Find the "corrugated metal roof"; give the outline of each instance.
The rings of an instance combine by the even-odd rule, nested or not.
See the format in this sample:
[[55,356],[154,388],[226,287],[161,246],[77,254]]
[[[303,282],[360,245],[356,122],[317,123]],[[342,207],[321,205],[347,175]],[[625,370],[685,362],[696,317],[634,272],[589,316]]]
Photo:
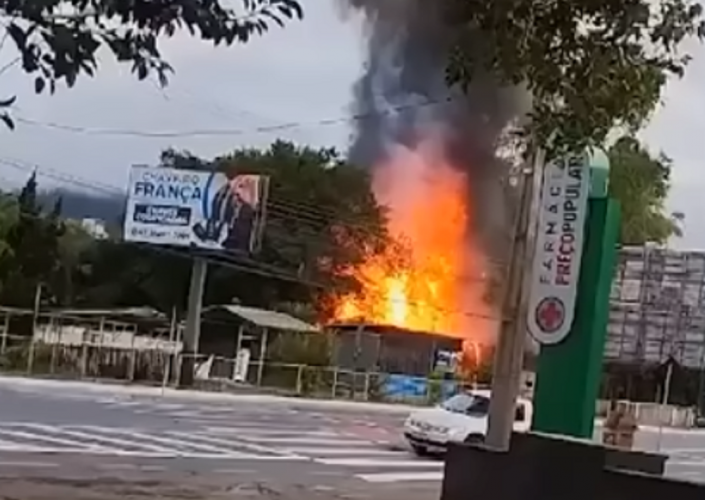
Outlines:
[[70,316],[97,317],[109,317],[126,316],[144,319],[165,319],[166,317],[162,312],[150,307],[130,307],[126,308],[102,309],[55,309],[50,311],[51,314]]
[[260,327],[283,330],[306,332],[316,332],[320,329],[294,317],[284,313],[256,308],[230,304],[226,305],[218,305],[205,308],[204,312],[218,309],[222,309]]

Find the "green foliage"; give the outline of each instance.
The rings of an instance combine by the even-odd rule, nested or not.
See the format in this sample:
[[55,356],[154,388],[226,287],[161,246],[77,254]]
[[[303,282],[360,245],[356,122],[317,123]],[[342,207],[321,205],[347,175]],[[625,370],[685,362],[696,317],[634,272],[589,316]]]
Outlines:
[[682,42],[689,38],[701,38],[705,32],[701,4],[693,0],[629,0],[618,2],[607,0],[578,0],[567,2],[537,2],[533,0],[509,0],[498,2],[471,0],[449,0],[447,16],[457,35],[447,71],[448,80],[454,84],[471,85],[478,73],[491,73],[506,85],[525,84],[533,97],[531,119],[524,131],[524,139],[548,147],[550,156],[570,151],[581,151],[588,146],[600,146],[616,124],[635,130],[641,127],[658,102],[668,76],[682,76],[689,58],[682,51]]
[[428,378],[427,393],[427,402],[430,404],[436,404],[440,402],[442,398],[443,394],[442,388],[443,390],[444,371],[440,370],[436,370],[430,374]]
[[32,307],[37,288],[40,284],[44,287],[49,286],[49,294],[52,295],[51,286],[55,281],[60,262],[59,249],[59,242],[64,233],[64,223],[60,220],[61,202],[57,201],[49,213],[45,213],[37,200],[37,177],[33,174],[16,198],[16,203],[7,206],[5,214],[4,246],[5,250],[0,256],[0,281],[3,285],[0,295],[0,302],[4,305],[23,307]]
[[[289,142],[277,141],[266,150],[244,149],[210,160],[198,158],[186,152],[166,151],[162,156],[162,164],[174,168],[216,169],[230,173],[252,173],[270,176],[270,190],[267,206],[267,218],[261,246],[253,262],[247,262],[248,266],[259,266],[265,275],[274,270],[291,278],[288,282],[280,279],[265,279],[260,275],[238,280],[241,285],[236,294],[246,301],[247,296],[253,297],[261,306],[270,307],[288,302],[311,304],[316,291],[324,287],[346,288],[358,285],[350,276],[342,274],[340,270],[360,262],[370,249],[387,242],[384,211],[376,202],[370,188],[369,174],[344,162],[335,150],[298,147]],[[212,278],[219,283],[230,282],[227,288],[218,289],[233,291],[233,271],[219,270],[221,277]],[[214,286],[208,300],[229,302],[232,296],[223,297]]]
[[272,361],[280,363],[303,365],[310,366],[327,367],[331,365],[333,344],[333,340],[330,335],[322,333],[281,333],[272,344],[270,351]]
[[[367,173],[342,162],[333,150],[304,148],[280,140],[265,150],[243,149],[210,161],[188,154],[167,150],[162,157],[163,165],[178,168],[210,169],[214,167],[229,171],[261,173],[270,176],[271,190],[267,207],[267,220],[261,251],[251,256],[233,255],[223,257],[224,266],[210,266],[205,293],[205,304],[233,303],[234,298],[244,304],[285,311],[311,323],[318,317],[316,293],[325,287],[353,286],[348,277],[339,278],[336,270],[361,260],[365,248],[379,244],[384,239],[384,214],[372,196]],[[30,308],[37,282],[43,283],[46,296],[54,305],[91,308],[104,307],[149,306],[170,313],[175,305],[180,312],[185,309],[191,266],[187,251],[124,244],[119,239],[95,240],[75,222],[61,221],[38,205],[36,181],[32,179],[22,196],[10,195],[0,196],[0,305],[23,304]],[[8,280],[13,280],[11,291],[1,294]]]
[[[282,332],[272,344],[269,357],[275,365],[267,369],[268,381],[291,388],[296,388],[297,392],[308,395],[328,389],[326,383],[331,373],[326,369],[331,366],[333,343],[332,337],[324,333],[298,333]],[[282,367],[277,367],[276,364],[287,365]]]
[[[133,72],[141,81],[155,73],[163,86],[167,83],[167,74],[173,69],[161,56],[158,40],[185,31],[190,35],[211,43],[215,46],[248,42],[252,36],[264,34],[272,22],[283,27],[285,20],[302,17],[303,13],[298,0],[242,0],[239,8],[232,8],[219,0],[165,0],[158,2],[116,2],[108,0],[8,0],[1,2],[0,11],[8,22],[4,24],[7,34],[17,48],[24,72],[35,76],[34,85],[37,94],[47,90],[55,92],[56,83],[62,81],[72,88],[80,75],[93,76],[99,69],[99,49],[104,48],[119,62],[131,64]],[[0,117],[8,126],[13,127],[10,117],[5,112]],[[7,107],[0,101],[0,108]]]
[[621,240],[622,245],[641,245],[647,242],[665,243],[669,237],[681,235],[677,219],[683,218],[680,214],[668,215],[665,211],[665,203],[670,187],[671,160],[663,155],[654,158],[634,137],[626,136],[619,139],[608,151],[611,165],[609,184],[610,195],[620,201],[622,209]]

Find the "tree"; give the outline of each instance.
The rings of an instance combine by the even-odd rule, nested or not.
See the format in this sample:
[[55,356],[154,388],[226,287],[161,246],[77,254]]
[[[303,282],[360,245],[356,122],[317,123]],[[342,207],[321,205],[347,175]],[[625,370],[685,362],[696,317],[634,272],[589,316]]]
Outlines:
[[[35,91],[40,94],[46,87],[53,93],[57,82],[63,81],[71,88],[81,74],[93,76],[99,68],[99,49],[104,47],[117,61],[130,63],[138,78],[142,80],[155,72],[162,86],[167,83],[167,74],[173,69],[162,57],[159,47],[159,37],[170,37],[185,29],[190,35],[218,46],[248,41],[252,36],[267,32],[270,21],[282,26],[285,20],[303,16],[298,0],[242,0],[240,9],[232,9],[219,0],[176,0],[121,2],[106,0],[7,0],[0,3],[0,11],[9,22],[5,26],[7,33],[19,52],[19,60],[24,71],[35,76]],[[10,116],[0,113],[0,118],[12,127]],[[0,108],[7,108],[7,102],[0,102]]]
[[22,307],[32,307],[37,286],[49,286],[48,293],[53,293],[50,285],[54,282],[59,263],[59,240],[65,231],[61,217],[61,202],[59,198],[49,213],[44,213],[37,199],[37,187],[36,174],[33,173],[17,197],[16,219],[10,222],[5,241],[7,250],[0,261],[0,280],[4,285],[0,293],[0,304]]
[[625,245],[641,245],[647,242],[665,243],[670,236],[680,236],[679,222],[682,218],[682,214],[674,214],[670,215],[665,212],[665,203],[670,187],[671,160],[663,154],[655,158],[632,136],[623,136],[608,151],[611,166],[609,182],[610,195],[620,201],[622,209],[621,243]]
[[[0,193],[0,268],[4,260],[9,258],[12,254],[12,250],[7,240],[10,230],[15,223],[17,218],[17,206],[16,199],[8,193]],[[0,293],[2,292],[3,284],[2,278],[0,275]]]
[[615,125],[623,125],[633,130],[639,129],[657,105],[668,75],[682,76],[689,58],[680,51],[682,42],[691,37],[702,38],[705,33],[701,5],[694,0],[628,0],[620,3],[607,0],[585,0],[546,2],[531,0],[510,0],[499,2],[464,0],[448,0],[449,11],[447,17],[457,34],[448,66],[447,76],[450,83],[468,86],[479,72],[490,72],[506,85],[525,84],[533,97],[531,119],[523,131],[524,138],[548,148],[553,155],[569,150],[580,151],[587,146],[601,146]]
[[[271,178],[267,213],[268,217],[260,254],[265,261],[283,269],[293,272],[303,280],[327,284],[339,278],[338,269],[362,262],[372,249],[378,248],[387,241],[386,220],[382,207],[378,205],[370,188],[371,180],[367,171],[356,168],[343,161],[334,149],[297,148],[293,143],[277,141],[267,150],[244,149],[215,160],[218,169],[235,173],[258,173]],[[344,287],[344,281],[335,284]]]
[[[339,269],[361,261],[369,249],[382,245],[386,236],[384,214],[371,192],[369,174],[342,161],[334,150],[300,147],[278,140],[265,150],[241,149],[214,159],[198,158],[187,152],[168,150],[162,154],[161,162],[166,167],[226,171],[230,173],[254,173],[270,176],[270,188],[266,210],[266,220],[261,247],[252,255],[237,254],[220,256],[223,266],[210,266],[205,292],[205,303],[232,303],[234,298],[246,305],[277,309],[284,308],[306,312],[309,320],[317,292],[325,287],[347,287],[356,285],[348,276],[340,276]],[[159,249],[129,245],[109,241],[96,244],[84,256],[81,273],[75,279],[75,285],[81,292],[76,305],[149,305],[168,312],[174,304],[180,309],[184,308],[190,273],[189,249]]]

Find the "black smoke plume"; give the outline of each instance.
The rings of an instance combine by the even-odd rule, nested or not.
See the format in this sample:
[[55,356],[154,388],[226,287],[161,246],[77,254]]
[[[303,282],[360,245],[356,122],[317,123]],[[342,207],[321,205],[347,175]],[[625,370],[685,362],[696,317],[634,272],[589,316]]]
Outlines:
[[[354,106],[356,114],[365,117],[358,121],[350,154],[351,161],[359,166],[373,167],[382,164],[390,146],[395,143],[412,146],[431,129],[440,133],[440,147],[450,162],[467,174],[474,210],[471,232],[479,237],[490,257],[504,254],[510,222],[509,198],[506,183],[509,165],[496,156],[497,146],[508,125],[524,112],[527,101],[525,92],[500,86],[487,74],[476,74],[467,91],[449,88],[445,79],[445,72],[454,33],[444,20],[446,0],[342,0],[346,5],[364,16],[367,41],[367,61],[363,74],[354,86]],[[472,38],[467,32],[462,35],[472,45]]]

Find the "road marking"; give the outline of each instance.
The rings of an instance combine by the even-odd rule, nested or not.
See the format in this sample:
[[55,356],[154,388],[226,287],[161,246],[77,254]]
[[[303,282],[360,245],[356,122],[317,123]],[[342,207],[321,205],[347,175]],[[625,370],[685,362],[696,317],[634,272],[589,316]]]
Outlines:
[[259,427],[254,426],[250,427],[245,426],[231,427],[208,426],[204,429],[209,432],[223,434],[243,434],[267,437],[280,436],[284,436],[292,434],[323,437],[332,437],[339,436],[339,433],[331,431],[309,430],[304,430],[300,428],[276,429]]
[[328,465],[353,466],[362,467],[420,467],[420,468],[427,467],[441,468],[444,466],[444,462],[435,462],[415,460],[399,461],[393,461],[381,459],[347,458],[327,458],[323,459],[315,459],[316,462]]
[[667,462],[667,466],[691,467],[700,467],[705,468],[705,460],[677,460],[669,459]]
[[356,439],[332,438],[302,437],[259,437],[255,438],[250,436],[242,436],[241,439],[248,441],[254,441],[260,443],[294,444],[325,445],[356,445],[361,446],[370,445],[374,444],[367,441]]
[[82,449],[100,449],[104,448],[97,445],[84,445],[78,442],[49,436],[42,436],[22,431],[3,429],[0,428],[0,435],[3,434],[13,437],[18,437],[35,441],[40,441],[73,447],[78,447]]
[[441,481],[443,478],[443,471],[436,471],[434,472],[404,472],[394,473],[360,474],[354,476],[358,478],[371,483],[387,483],[413,481]]
[[119,407],[126,407],[124,408],[131,407],[140,406],[144,403],[133,401],[115,401],[107,404],[108,406]]
[[159,453],[174,453],[175,450],[170,449],[154,445],[148,443],[129,441],[113,437],[87,433],[79,431],[72,430],[53,427],[40,424],[24,424],[27,426],[33,428],[41,429],[47,432],[52,432],[95,441],[100,441],[114,445],[130,447],[147,450]]
[[[105,433],[106,432],[133,437],[141,442],[144,440],[156,442],[178,447],[174,451],[175,453],[179,453],[179,448],[183,448],[195,450],[198,452],[216,453],[227,455],[234,452],[233,451],[208,445],[188,442],[171,438],[142,433],[124,429],[114,428],[102,428]],[[100,430],[101,428],[96,427],[94,428]]]
[[281,456],[284,453],[291,457],[300,458],[306,458],[304,457],[299,457],[295,455],[281,450],[239,440],[228,440],[218,437],[219,438],[204,435],[200,433],[188,433],[181,431],[168,431],[169,434],[173,434],[179,436],[187,436],[192,439],[197,439],[206,442],[214,443],[220,445],[239,447],[251,451]]
[[101,469],[114,470],[133,470],[138,467],[134,464],[122,464],[118,463],[116,464],[97,464],[97,468]]
[[280,450],[291,453],[311,456],[322,455],[373,455],[408,456],[408,452],[404,451],[400,451],[369,448],[346,448],[324,447],[296,447],[292,448],[279,448]]
[[17,461],[0,461],[0,467],[19,467],[42,468],[46,468],[57,467],[60,465],[56,463],[44,462],[35,462],[27,461],[29,462]]
[[180,410],[186,408],[186,405],[173,403],[155,403],[157,404],[153,404],[153,407],[157,409],[172,410]]
[[166,466],[154,465],[142,465],[137,467],[140,471],[151,472],[157,472],[166,471],[167,467]]
[[215,469],[213,472],[217,474],[253,474],[258,472],[257,470],[251,469]]
[[162,453],[139,451],[131,451],[116,449],[97,449],[31,446],[18,445],[11,448],[0,448],[0,452],[13,452],[30,453],[53,454],[76,454],[106,456],[131,457],[140,458],[183,458],[204,459],[227,460],[266,461],[288,461],[311,460],[306,457],[300,457],[289,455],[260,455],[236,452],[231,452],[227,454],[217,453],[203,453],[179,451],[175,451],[172,453]]

